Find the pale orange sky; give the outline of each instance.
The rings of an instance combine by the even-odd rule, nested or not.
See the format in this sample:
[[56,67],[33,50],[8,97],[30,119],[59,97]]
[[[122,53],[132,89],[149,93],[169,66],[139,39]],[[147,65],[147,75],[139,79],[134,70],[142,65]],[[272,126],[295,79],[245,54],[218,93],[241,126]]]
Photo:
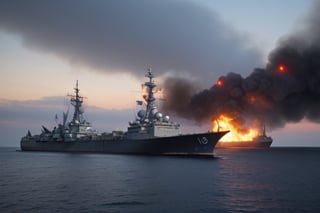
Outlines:
[[[107,74],[81,66],[75,65],[53,55],[48,54],[44,54],[24,48],[21,44],[21,39],[17,36],[0,31],[0,45],[2,45],[2,51],[0,51],[1,76],[0,83],[0,98],[12,100],[30,100],[38,99],[49,96],[64,96],[68,93],[72,93],[76,80],[78,80],[81,93],[88,97],[87,102],[88,104],[108,109],[117,108],[117,109],[133,107],[135,103],[135,100],[139,98],[141,81],[130,75],[126,74]],[[12,45],[3,45],[8,43]],[[141,80],[144,80],[142,75]]]

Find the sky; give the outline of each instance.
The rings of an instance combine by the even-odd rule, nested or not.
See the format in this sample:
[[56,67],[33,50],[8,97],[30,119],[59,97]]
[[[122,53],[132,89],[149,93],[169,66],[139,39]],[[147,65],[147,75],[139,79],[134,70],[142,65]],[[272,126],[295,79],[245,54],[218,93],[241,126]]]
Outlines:
[[[66,110],[68,101],[66,94],[73,92],[73,88],[78,79],[81,94],[85,96],[86,118],[100,131],[110,131],[114,129],[126,129],[128,121],[133,119],[136,109],[135,100],[140,99],[140,85],[145,81],[144,74],[150,65],[159,83],[165,80],[167,76],[182,76],[195,80],[201,89],[211,87],[220,76],[230,72],[236,72],[246,76],[256,67],[264,67],[268,59],[268,55],[282,38],[300,29],[314,2],[310,0],[270,0],[266,1],[244,0],[188,0],[184,1],[176,0],[148,1],[144,0],[128,1],[46,1],[32,0],[28,1],[2,0],[0,4],[0,129],[1,138],[0,146],[19,146],[20,139],[29,129],[33,133],[39,133],[41,125],[53,127],[55,114],[61,115]],[[299,123],[288,124],[284,127],[268,133],[274,138],[273,146],[320,146],[319,135],[320,125],[304,120]],[[182,123],[184,133],[192,133],[196,131],[206,131],[212,127],[210,123],[199,126],[193,122],[178,117],[174,119]]]

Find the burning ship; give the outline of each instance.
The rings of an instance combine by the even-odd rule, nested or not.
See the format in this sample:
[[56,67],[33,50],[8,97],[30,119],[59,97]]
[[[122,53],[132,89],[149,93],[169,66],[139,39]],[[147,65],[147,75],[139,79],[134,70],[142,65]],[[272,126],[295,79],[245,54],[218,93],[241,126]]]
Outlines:
[[219,141],[216,146],[216,148],[270,148],[271,144],[272,144],[273,140],[271,137],[264,135],[266,134],[260,134],[262,135],[258,135],[248,140],[232,141]]
[[218,129],[218,131],[226,129],[230,129],[230,133],[217,143],[216,147],[219,148],[270,148],[271,145],[273,141],[272,137],[266,136],[265,125],[257,124],[258,123],[250,124],[254,127],[248,128],[244,127],[242,123],[237,122],[236,119],[232,119],[225,115],[220,115],[216,121],[216,125]]
[[209,132],[195,134],[181,135],[179,130],[180,125],[175,122],[170,122],[170,117],[159,112],[155,104],[155,99],[153,90],[156,86],[153,80],[154,76],[150,68],[145,76],[148,80],[143,84],[147,89],[147,94],[145,97],[145,109],[140,110],[135,121],[130,122],[126,132],[120,131],[114,131],[110,133],[104,133],[100,134],[93,130],[91,124],[83,119],[83,111],[82,109],[83,97],[79,95],[78,81],[75,88],[75,94],[70,96],[70,101],[74,108],[72,120],[68,122],[68,111],[63,114],[63,122],[50,130],[42,125],[42,133],[37,135],[31,135],[30,131],[22,138],[20,143],[22,151],[38,151],[61,152],[109,153],[110,154],[134,154],[157,155],[176,155],[199,156],[213,156],[213,151],[217,142],[229,131]]

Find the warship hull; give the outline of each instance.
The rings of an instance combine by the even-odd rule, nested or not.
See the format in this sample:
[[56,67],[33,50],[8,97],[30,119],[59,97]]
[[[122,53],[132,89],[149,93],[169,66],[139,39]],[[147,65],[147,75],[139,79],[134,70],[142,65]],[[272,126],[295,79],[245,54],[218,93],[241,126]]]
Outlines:
[[272,140],[268,140],[264,141],[248,141],[230,142],[221,142],[221,141],[217,143],[216,148],[241,148],[256,149],[254,148],[261,149],[265,149],[270,148],[271,144],[272,144]]
[[170,137],[161,137],[157,138],[133,140],[134,139],[102,140],[96,140],[92,139],[88,140],[66,141],[37,141],[33,139],[23,138],[20,143],[22,151],[36,151],[59,152],[86,153],[124,154],[149,155],[171,155],[194,156],[205,156],[212,157],[214,148],[220,138],[228,132],[209,132],[205,133],[186,135],[182,135]]

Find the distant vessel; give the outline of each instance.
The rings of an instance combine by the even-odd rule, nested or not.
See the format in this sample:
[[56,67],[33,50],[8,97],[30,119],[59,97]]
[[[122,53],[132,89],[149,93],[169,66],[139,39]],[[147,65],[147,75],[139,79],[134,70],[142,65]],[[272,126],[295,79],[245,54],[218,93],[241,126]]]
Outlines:
[[[213,156],[213,150],[219,139],[225,135],[228,131],[214,132],[208,132],[196,134],[181,135],[179,131],[180,125],[170,121],[170,117],[159,112],[155,104],[155,99],[153,90],[156,86],[153,80],[154,76],[150,68],[145,76],[149,80],[144,84],[147,89],[147,94],[145,98],[146,104],[146,108],[138,112],[136,121],[130,122],[126,132],[118,131],[114,131],[111,133],[106,133],[98,134],[97,131],[93,130],[91,124],[83,119],[83,111],[82,109],[83,97],[79,95],[78,81],[75,88],[75,95],[71,95],[71,103],[74,107],[74,113],[70,122],[67,122],[69,112],[63,113],[63,122],[50,130],[42,125],[42,133],[38,135],[31,135],[30,131],[22,138],[20,143],[22,151],[39,151],[62,152],[108,153],[111,154],[134,154],[157,155],[177,155],[200,156]],[[139,101],[140,105],[144,102]]]
[[273,141],[274,140],[270,137],[266,136],[265,131],[265,127],[262,134],[257,136],[251,140],[243,141],[225,141],[227,142],[220,141],[217,143],[216,148],[270,148],[271,145]]

